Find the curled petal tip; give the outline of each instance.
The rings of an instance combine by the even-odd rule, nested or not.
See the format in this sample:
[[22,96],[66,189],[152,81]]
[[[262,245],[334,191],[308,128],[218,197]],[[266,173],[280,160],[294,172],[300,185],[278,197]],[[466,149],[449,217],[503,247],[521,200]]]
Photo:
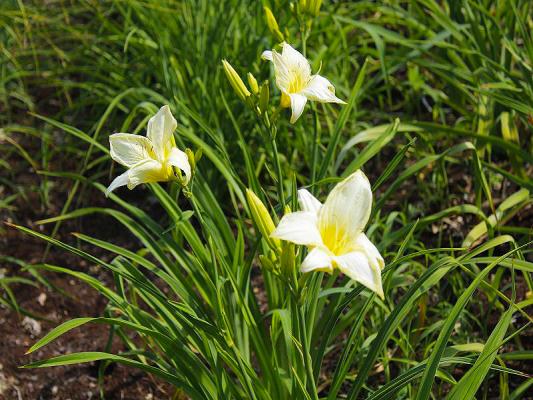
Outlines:
[[263,52],[261,56],[262,59],[268,61],[272,61],[273,57],[272,52],[273,51],[267,50]]

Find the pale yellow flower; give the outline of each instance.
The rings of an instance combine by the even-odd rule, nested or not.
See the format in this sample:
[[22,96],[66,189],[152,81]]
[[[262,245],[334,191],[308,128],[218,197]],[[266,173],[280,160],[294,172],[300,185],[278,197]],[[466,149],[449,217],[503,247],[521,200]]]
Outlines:
[[357,171],[335,186],[328,196],[324,204],[320,203],[311,193],[304,189],[298,191],[299,204],[302,210],[284,215],[271,237],[306,246],[310,249],[300,268],[301,272],[320,271],[331,273],[336,268],[352,279],[364,285],[383,298],[381,272],[384,267],[384,260],[377,249],[370,241],[363,231],[368,221],[370,215],[372,202],[372,195],[370,183],[362,171]]
[[281,54],[274,50],[270,51],[264,51],[262,55],[263,59],[271,61],[274,65],[276,85],[282,92],[282,96],[281,103],[282,107],[291,107],[292,113],[290,122],[294,124],[301,115],[308,100],[326,103],[335,103],[346,104],[344,101],[336,97],[334,86],[325,78],[317,74],[311,76],[311,68],[309,62],[303,55],[286,43],[284,42]]
[[110,153],[113,160],[128,168],[126,172],[115,178],[106,191],[106,195],[121,186],[127,185],[130,190],[142,183],[147,183],[174,180],[179,176],[174,167],[178,168],[183,172],[182,183],[186,185],[189,181],[191,176],[191,168],[186,153],[177,148],[173,134],[177,126],[177,122],[171,113],[169,107],[165,105],[148,121],[147,137],[126,133],[116,133],[110,136]]

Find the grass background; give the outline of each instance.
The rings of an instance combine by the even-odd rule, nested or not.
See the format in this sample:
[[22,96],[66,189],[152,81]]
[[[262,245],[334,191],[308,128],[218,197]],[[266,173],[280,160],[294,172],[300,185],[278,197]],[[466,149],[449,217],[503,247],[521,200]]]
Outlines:
[[[313,67],[331,80],[341,98],[350,100],[347,108],[325,105],[308,106],[300,122],[292,127],[282,117],[277,136],[286,191],[318,182],[312,189],[323,198],[333,178],[362,167],[375,185],[375,208],[369,232],[393,269],[386,275],[387,301],[370,310],[364,300],[350,303],[329,337],[327,319],[317,318],[309,346],[320,395],[383,398],[444,398],[469,369],[491,338],[503,354],[488,351],[491,369],[479,367],[477,398],[526,398],[532,380],[520,374],[531,374],[531,283],[531,226],[533,83],[533,5],[527,0],[446,1],[414,0],[406,1],[325,1],[304,46]],[[143,133],[145,122],[159,105],[170,104],[180,127],[178,132],[185,145],[205,152],[200,165],[198,213],[216,200],[215,224],[224,246],[231,247],[236,226],[253,243],[243,208],[242,188],[251,187],[272,201],[272,209],[277,211],[275,176],[256,116],[241,103],[228,84],[220,62],[226,58],[243,77],[250,70],[260,82],[272,78],[269,66],[260,60],[260,54],[277,43],[266,25],[263,5],[270,6],[287,41],[303,52],[303,37],[288,1],[52,1],[6,1],[0,12],[2,54],[0,58],[1,204],[3,218],[26,226],[24,208],[42,209],[43,215],[73,217],[72,211],[100,202],[94,184],[107,185],[116,173],[106,150],[108,134],[121,131]],[[427,292],[414,296],[410,290],[435,265],[451,259],[463,261]],[[15,274],[4,278],[2,302],[16,306]],[[500,266],[484,276],[485,267],[515,248],[510,265]],[[149,211],[155,197],[143,190],[138,206]],[[266,279],[269,306],[275,308],[280,296]],[[161,211],[155,218],[164,231],[173,224]],[[482,277],[475,296],[463,299],[477,276]],[[52,238],[62,227],[56,218],[47,232]],[[486,243],[483,254],[462,250]],[[331,302],[340,305],[345,294],[335,294]],[[387,392],[396,377],[401,377],[394,392]],[[271,87],[272,103],[278,102],[279,93]],[[366,316],[360,324],[352,325],[356,315]],[[387,129],[398,118],[400,125]]]

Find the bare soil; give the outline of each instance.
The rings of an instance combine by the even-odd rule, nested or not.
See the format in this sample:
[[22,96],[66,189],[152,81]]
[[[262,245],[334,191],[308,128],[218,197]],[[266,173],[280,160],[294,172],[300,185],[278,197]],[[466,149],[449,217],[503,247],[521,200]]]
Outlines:
[[[0,400],[18,399],[66,399],[77,400],[99,398],[98,371],[100,365],[96,363],[37,369],[21,369],[20,367],[30,362],[64,354],[81,351],[104,351],[109,338],[109,328],[103,325],[89,324],[72,331],[32,354],[24,355],[30,346],[40,337],[59,324],[70,319],[83,316],[92,317],[101,316],[106,304],[105,300],[94,290],[81,282],[59,274],[45,274],[46,278],[56,287],[68,295],[63,295],[56,290],[50,290],[42,286],[17,285],[11,287],[21,308],[43,318],[29,318],[9,308],[0,306]],[[106,399],[159,399],[170,398],[173,393],[170,386],[160,382],[138,370],[119,365],[111,365],[105,370],[103,385]],[[7,230],[2,240],[2,248],[11,250],[9,255],[32,262],[38,261],[44,252],[46,246],[13,230]],[[52,249],[47,262],[86,272],[111,285],[110,277],[105,271]],[[7,264],[1,267],[7,269],[9,275],[20,275],[19,266]],[[112,343],[111,352],[118,352],[122,350],[120,341],[115,339]]]

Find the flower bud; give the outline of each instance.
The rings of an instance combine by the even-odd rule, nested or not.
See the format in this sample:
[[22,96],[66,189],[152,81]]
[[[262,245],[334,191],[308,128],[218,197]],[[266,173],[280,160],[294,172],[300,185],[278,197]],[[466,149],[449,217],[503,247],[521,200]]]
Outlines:
[[315,16],[318,16],[320,12],[320,9],[322,4],[322,0],[309,0],[310,5],[309,8],[311,14]]
[[223,64],[226,75],[230,83],[241,100],[245,101],[251,94],[240,77],[234,69],[226,60],[222,60],[222,64]]
[[253,94],[258,94],[259,92],[259,87],[257,81],[253,75],[252,73],[248,72],[247,77],[248,82],[250,87]]
[[266,207],[260,199],[251,190],[247,189],[246,192],[247,201],[251,212],[253,221],[254,221],[262,235],[267,242],[270,248],[277,251],[280,247],[280,243],[278,239],[272,238],[270,237],[271,233],[275,230],[275,226],[273,221]]
[[199,163],[197,162],[202,158],[203,154],[203,152],[201,148],[197,148],[199,149],[196,151],[194,155],[195,163]]
[[314,16],[318,16],[322,2],[322,0],[300,0],[299,3],[299,8],[300,12],[307,13]]
[[259,108],[262,114],[266,112],[268,108],[269,98],[269,82],[265,81],[261,87],[259,102]]
[[196,166],[196,161],[194,153],[190,148],[186,148],[185,150],[186,156],[187,154],[188,161],[191,167],[191,172],[192,170],[193,174]]
[[295,267],[296,253],[295,245],[291,243],[287,242],[282,242],[281,248],[280,263],[280,267],[281,271],[285,273],[289,276],[291,275]]
[[259,260],[262,268],[271,271],[275,271],[276,269],[276,267],[272,261],[267,256],[263,255],[259,255]]
[[[295,267],[296,251],[294,244],[286,241],[281,241],[281,251],[280,260],[281,270],[288,275],[289,277]],[[291,213],[291,209],[289,205],[284,206],[284,215],[287,215]]]
[[266,6],[264,6],[265,15],[268,28],[273,35],[277,41],[282,42],[284,41],[284,37],[282,33],[279,28],[278,24],[270,8]]

